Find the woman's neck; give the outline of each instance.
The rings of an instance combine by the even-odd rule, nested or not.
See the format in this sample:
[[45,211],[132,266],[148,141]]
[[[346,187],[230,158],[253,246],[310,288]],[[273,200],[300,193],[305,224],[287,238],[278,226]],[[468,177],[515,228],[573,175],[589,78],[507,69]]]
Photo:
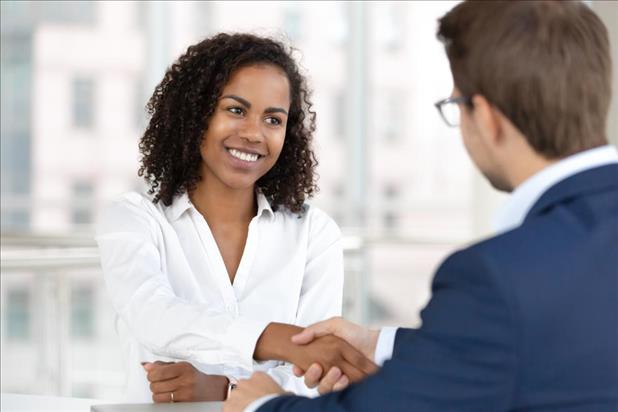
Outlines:
[[196,188],[190,195],[191,201],[196,208],[204,217],[211,226],[214,222],[227,224],[243,222],[248,222],[256,215],[257,205],[255,192],[254,188],[240,189],[233,189],[226,186],[221,182],[216,179],[208,179],[204,178],[198,184]]

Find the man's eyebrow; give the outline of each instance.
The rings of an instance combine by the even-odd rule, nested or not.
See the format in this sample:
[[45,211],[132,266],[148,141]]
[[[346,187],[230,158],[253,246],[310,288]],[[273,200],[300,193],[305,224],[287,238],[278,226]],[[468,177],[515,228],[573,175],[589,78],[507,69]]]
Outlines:
[[237,101],[248,108],[252,107],[251,106],[251,103],[245,99],[236,95],[224,95],[226,96],[222,96],[221,99],[229,98]]

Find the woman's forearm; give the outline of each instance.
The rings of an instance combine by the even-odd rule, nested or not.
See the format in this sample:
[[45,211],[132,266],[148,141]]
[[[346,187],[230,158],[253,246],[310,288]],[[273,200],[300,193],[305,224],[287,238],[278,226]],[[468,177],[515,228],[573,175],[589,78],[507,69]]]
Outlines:
[[292,336],[301,332],[303,328],[292,325],[272,322],[266,327],[256,343],[254,355],[254,359],[259,361],[272,360],[278,360],[288,362],[293,362],[294,358],[294,353],[299,350],[298,346],[292,343],[291,338]]

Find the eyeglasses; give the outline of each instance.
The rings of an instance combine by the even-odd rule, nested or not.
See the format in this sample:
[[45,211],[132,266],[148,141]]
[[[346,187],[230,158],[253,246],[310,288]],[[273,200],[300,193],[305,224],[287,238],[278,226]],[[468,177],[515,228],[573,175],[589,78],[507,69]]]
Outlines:
[[435,103],[435,106],[439,112],[442,118],[448,126],[453,127],[459,126],[461,113],[460,112],[460,104],[464,104],[472,107],[472,99],[467,96],[458,96],[456,97],[450,97],[439,101]]

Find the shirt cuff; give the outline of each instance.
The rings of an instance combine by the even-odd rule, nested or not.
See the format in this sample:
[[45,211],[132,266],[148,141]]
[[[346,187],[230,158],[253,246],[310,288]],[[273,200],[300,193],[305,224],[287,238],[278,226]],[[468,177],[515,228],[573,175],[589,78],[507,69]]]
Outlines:
[[381,367],[385,361],[390,360],[392,357],[394,346],[396,334],[398,327],[383,327],[380,332],[377,343],[374,357],[374,361],[377,365]]
[[251,403],[245,408],[243,412],[254,412],[256,411],[267,402],[275,398],[280,395],[272,394],[271,395],[267,395],[257,399]]
[[260,321],[243,318],[237,318],[232,323],[228,329],[224,339],[221,357],[221,363],[229,365],[237,365],[249,371],[253,370],[254,363],[253,356],[257,341],[270,321]]

